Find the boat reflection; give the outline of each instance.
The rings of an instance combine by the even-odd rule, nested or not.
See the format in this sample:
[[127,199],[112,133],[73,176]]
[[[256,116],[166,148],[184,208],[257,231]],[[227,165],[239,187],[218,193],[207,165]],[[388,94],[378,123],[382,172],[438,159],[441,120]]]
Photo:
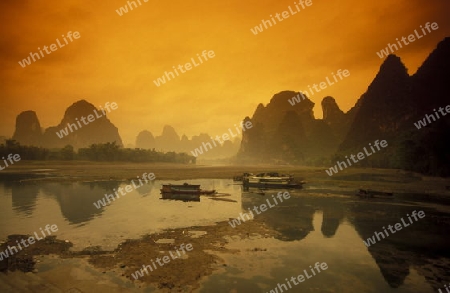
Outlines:
[[161,193],[161,198],[159,199],[168,200],[176,200],[186,202],[200,202],[200,195],[198,194],[188,194],[166,193]]

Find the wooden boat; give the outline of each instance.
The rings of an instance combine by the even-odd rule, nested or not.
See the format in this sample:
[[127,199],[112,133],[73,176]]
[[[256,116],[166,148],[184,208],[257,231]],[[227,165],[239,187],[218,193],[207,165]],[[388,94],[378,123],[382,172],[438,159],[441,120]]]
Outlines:
[[217,193],[216,190],[200,190],[200,194],[203,195],[211,195]]
[[161,192],[164,193],[176,193],[195,194],[199,194],[200,192],[200,185],[193,185],[186,183],[179,185],[167,184],[163,184],[162,187]]
[[306,183],[303,181],[299,182],[295,182],[292,175],[287,175],[279,174],[275,172],[268,173],[261,173],[256,175],[250,174],[244,175],[243,182],[243,186],[246,188],[250,187],[265,188],[302,188],[302,185]]
[[387,192],[382,192],[373,190],[365,189],[359,189],[359,191],[355,194],[363,198],[392,198],[394,197],[393,193]]
[[167,184],[163,184],[161,191],[162,194],[166,193],[175,194],[181,194],[206,195],[213,194],[217,192],[214,190],[202,190],[199,185],[193,185],[186,183],[179,185]]
[[237,182],[241,182],[243,181],[245,177],[249,176],[253,176],[253,174],[249,173],[243,173],[243,175],[239,175],[233,176],[233,181]]

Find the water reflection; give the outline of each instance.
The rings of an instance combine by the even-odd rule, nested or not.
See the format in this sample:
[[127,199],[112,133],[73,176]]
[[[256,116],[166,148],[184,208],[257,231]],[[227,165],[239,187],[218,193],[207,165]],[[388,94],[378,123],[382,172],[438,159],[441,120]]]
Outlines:
[[102,198],[106,192],[110,193],[119,186],[119,182],[106,181],[108,182],[65,183],[43,183],[38,185],[34,183],[20,182],[5,182],[5,191],[11,190],[12,202],[13,210],[20,214],[31,216],[36,206],[39,192],[42,191],[44,195],[55,199],[58,203],[62,214],[71,224],[78,224],[89,221],[103,212],[103,209],[98,209],[92,204]]
[[183,194],[165,193],[161,193],[161,199],[166,200],[177,200],[185,202],[189,202],[191,201],[196,202],[200,202],[200,195],[192,194]]
[[382,232],[382,228],[398,223],[414,210],[418,211],[423,210],[427,216],[393,234],[389,232],[389,236],[368,247],[369,252],[379,267],[384,278],[392,288],[398,288],[404,283],[405,279],[410,273],[410,268],[414,267],[418,269],[418,274],[426,277],[428,283],[437,290],[442,284],[442,276],[447,276],[447,283],[450,279],[446,271],[446,267],[441,264],[439,258],[444,257],[450,257],[449,249],[450,241],[447,228],[450,221],[448,214],[429,209],[424,209],[414,205],[394,204],[389,202],[361,201],[351,207],[351,221],[361,238],[365,240],[373,236],[375,231]]
[[151,193],[154,186],[153,180],[147,184],[145,184],[136,189],[136,190],[140,195],[145,196],[149,196]]
[[324,236],[330,238],[335,236],[337,229],[344,219],[345,215],[344,214],[344,207],[341,202],[331,200],[327,200],[322,202],[320,207],[323,211],[323,219],[321,227],[321,231]]
[[92,204],[103,198],[105,193],[113,193],[113,188],[118,189],[119,183],[117,182],[107,181],[105,182],[71,183],[59,184],[61,183],[47,183],[42,185],[42,190],[48,195],[54,197],[57,201],[64,217],[72,224],[80,224],[91,220],[96,216],[100,215],[103,211],[103,208],[98,209]]
[[[255,261],[255,255],[262,261],[267,261],[267,268],[278,281],[297,272],[298,267],[305,267],[319,260],[330,259],[330,267],[341,269],[333,279],[353,281],[357,277],[362,289],[366,281],[375,290],[392,292],[391,288],[397,288],[401,292],[415,292],[408,287],[413,281],[423,286],[424,281],[436,290],[449,280],[446,263],[442,264],[441,260],[450,258],[448,230],[450,219],[448,214],[425,208],[426,217],[399,232],[388,237],[367,248],[362,241],[370,237],[384,226],[397,223],[414,209],[422,210],[412,203],[395,201],[362,200],[351,198],[316,196],[304,191],[293,191],[291,198],[255,216],[255,220],[263,222],[268,228],[279,233],[267,244],[270,257],[264,260],[265,252],[248,252],[251,266],[259,269]],[[76,183],[45,183],[3,182],[4,190],[0,189],[0,208],[0,230],[7,228],[9,235],[16,232],[29,233],[41,224],[57,223],[62,234],[72,241],[88,239],[80,244],[102,245],[109,244],[113,250],[124,238],[138,238],[143,234],[159,229],[212,224],[216,221],[225,221],[262,204],[266,204],[278,191],[266,191],[262,194],[241,191],[240,186],[231,185],[231,180],[196,180],[206,189],[214,189],[232,194],[229,198],[236,202],[213,201],[208,198],[184,198],[173,195],[169,198],[159,193],[159,186],[165,182],[145,185],[126,196],[118,199],[106,207],[98,209],[92,204],[104,197],[105,193],[111,193],[123,183],[112,181]],[[250,278],[236,275],[211,278],[219,283],[232,284],[232,280],[239,280],[237,287],[257,290]],[[274,279],[263,279],[255,272],[254,281],[266,283],[269,288]],[[63,218],[74,227],[64,226],[57,217]],[[46,214],[52,214],[53,218],[45,218],[45,223],[37,222]],[[240,254],[236,261],[245,262]],[[258,245],[265,245],[264,240],[258,240]],[[379,279],[386,281],[378,285]],[[184,203],[193,200],[198,203]]]
[[[449,215],[432,210],[423,209],[428,216],[399,232],[384,239],[369,247],[365,246],[362,241],[373,236],[375,231],[381,231],[382,227],[399,223],[400,219],[415,210],[423,210],[412,204],[401,203],[389,201],[363,200],[348,198],[318,197],[304,195],[294,196],[285,202],[269,209],[259,215],[255,215],[255,219],[262,221],[281,235],[274,238],[285,242],[296,241],[305,241],[314,230],[313,219],[317,211],[322,211],[321,233],[324,238],[317,244],[320,248],[327,241],[334,241],[338,230],[343,221],[351,224],[356,231],[359,239],[346,247],[341,247],[341,251],[334,251],[341,254],[343,250],[353,253],[356,246],[368,252],[373,259],[386,283],[392,288],[399,288],[403,286],[407,278],[411,278],[411,269],[415,268],[419,277],[424,279],[432,287],[436,289],[442,286],[443,276],[448,276],[446,269],[437,259],[443,257],[450,257],[448,249],[450,241],[446,227],[450,221]],[[267,202],[265,201],[278,191],[267,192],[263,194],[253,193],[243,193],[242,209],[246,211]],[[434,218],[439,218],[442,223],[429,222]]]
[[6,185],[4,189],[11,189],[12,199],[12,204],[13,210],[17,212],[18,214],[22,214],[26,216],[30,216],[35,208],[36,202],[38,196],[39,188],[36,184],[22,184],[18,182],[14,182]]
[[[302,240],[312,231],[314,231],[313,222],[313,217],[316,210],[322,210],[324,217],[321,228],[322,234],[326,237],[333,237],[344,218],[344,208],[341,200],[330,198],[312,198],[290,196],[292,197],[279,204],[256,216],[261,218],[268,226],[279,232],[283,236],[277,236],[277,239],[288,241]],[[267,204],[267,200],[273,204],[272,195],[276,195],[278,191],[275,190],[271,191],[267,191],[262,194],[256,193],[243,193],[242,206],[244,210],[252,209],[256,206],[263,204]]]
[[[198,198],[173,195],[171,197],[161,196],[159,187],[167,182],[160,181],[141,186],[108,203],[105,198],[105,194],[113,194],[113,191],[124,187],[127,183],[110,181],[100,182],[38,182],[34,184],[29,182],[15,183],[0,182],[0,238],[17,233],[29,233],[35,230],[37,225],[44,225],[50,223],[55,223],[60,227],[58,235],[74,242],[74,247],[84,249],[87,245],[98,246],[108,250],[113,249],[126,238],[137,238],[148,233],[153,233],[164,229],[203,225],[212,225],[217,222],[224,221],[237,214],[240,209],[240,190],[239,186],[230,185],[226,180],[207,180],[197,179],[189,182],[200,184],[205,188],[216,187],[225,194],[228,201],[214,201],[208,197]],[[177,182],[173,179],[171,183]]]

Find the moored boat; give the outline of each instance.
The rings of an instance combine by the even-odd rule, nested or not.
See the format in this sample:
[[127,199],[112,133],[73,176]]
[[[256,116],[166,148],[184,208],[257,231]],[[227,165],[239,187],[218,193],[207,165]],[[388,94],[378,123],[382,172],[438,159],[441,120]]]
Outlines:
[[180,185],[168,184],[163,184],[162,186],[161,193],[182,194],[191,194],[196,195],[209,194],[213,194],[217,192],[214,190],[202,190],[199,185],[194,185],[186,183]]
[[394,198],[394,196],[392,192],[384,192],[366,189],[359,189],[359,191],[355,194],[363,198]]
[[302,182],[296,182],[292,175],[288,175],[280,174],[276,172],[270,172],[266,173],[260,173],[256,175],[248,174],[244,175],[243,182],[244,187],[272,188],[302,188],[302,185],[306,182],[300,181]]

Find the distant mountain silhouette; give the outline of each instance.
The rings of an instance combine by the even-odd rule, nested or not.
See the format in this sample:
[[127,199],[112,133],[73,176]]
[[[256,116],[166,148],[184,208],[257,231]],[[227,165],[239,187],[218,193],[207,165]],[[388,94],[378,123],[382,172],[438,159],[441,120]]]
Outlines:
[[[71,145],[76,149],[89,146],[96,143],[116,142],[116,144],[121,146],[122,142],[118,130],[100,110],[96,108],[90,103],[84,100],[81,100],[71,105],[65,112],[64,116],[60,123],[56,126],[47,128],[42,132],[36,113],[32,111],[26,111],[19,114],[16,120],[16,128],[12,138],[23,145],[32,145],[50,148],[61,148],[67,145]],[[94,115],[95,119],[91,122],[85,120],[87,125],[80,121],[83,116],[87,117],[94,114],[94,109],[100,117]],[[67,129],[68,123],[75,125],[71,131]],[[68,135],[63,135],[60,131],[66,129]],[[60,132],[61,138],[56,134]]]
[[365,146],[377,139],[386,139],[389,143],[391,138],[398,135],[399,131],[404,131],[412,126],[408,118],[415,109],[415,103],[411,97],[411,82],[406,68],[399,58],[393,55],[389,55],[381,66],[378,73],[366,92],[360,98],[360,107],[355,117],[348,133],[344,141],[340,146],[340,150],[351,151],[359,151]]
[[139,133],[136,139],[136,145],[135,143],[136,148],[148,149],[152,149],[156,147],[156,144],[155,139],[153,135],[150,131],[144,130]]
[[169,125],[165,125],[163,128],[162,134],[160,136],[156,136],[155,139],[156,148],[159,149],[170,151],[179,151],[180,149],[180,138],[179,136],[173,127]]
[[358,109],[359,109],[359,104],[356,105],[346,113],[341,110],[337,104],[334,98],[328,96],[323,99],[321,104],[323,111],[323,122],[329,126],[333,132],[337,134],[338,137],[344,137],[347,133]]
[[13,135],[13,139],[17,140],[19,142],[24,145],[41,145],[42,134],[42,130],[39,121],[35,112],[33,111],[24,111],[17,116],[16,121],[16,126],[15,131]]
[[386,140],[389,146],[382,151],[360,161],[357,166],[369,166],[387,168],[401,168],[436,175],[450,175],[450,150],[449,146],[450,128],[450,116],[445,117],[440,113],[439,118],[418,130],[414,123],[425,118],[425,114],[432,114],[440,108],[444,108],[449,104],[448,99],[450,95],[450,38],[445,38],[429,56],[414,75],[410,76],[400,58],[394,55],[389,55],[381,66],[379,71],[367,90],[347,113],[340,110],[335,100],[331,97],[325,97],[322,102],[323,119],[314,119],[313,110],[314,104],[307,97],[296,103],[292,103],[292,98],[300,94],[292,91],[285,91],[275,94],[267,106],[259,104],[251,118],[244,118],[252,123],[254,127],[243,133],[242,143],[238,155],[238,162],[289,163],[327,165],[338,160],[343,160],[346,155],[356,154],[376,140]]
[[[433,175],[450,176],[450,117],[442,114],[427,122],[424,115],[435,114],[440,107],[444,108],[449,104],[450,88],[450,38],[446,37],[428,57],[414,75],[410,76],[400,58],[394,55],[389,55],[382,64],[379,71],[365,92],[348,112],[344,113],[332,97],[325,97],[322,101],[323,119],[315,119],[313,113],[314,103],[305,96],[293,91],[283,91],[274,95],[268,105],[259,104],[251,117],[245,117],[244,122],[250,121],[253,127],[243,132],[240,147],[236,141],[227,141],[222,145],[215,146],[199,155],[199,159],[230,157],[237,153],[237,162],[268,163],[286,163],[329,166],[351,154],[356,154],[376,140],[387,140],[388,146],[380,152],[359,161],[355,166],[367,166],[387,168],[401,168]],[[84,99],[75,103],[67,109],[59,125],[42,130],[36,112],[26,110],[17,116],[13,139],[24,145],[33,145],[51,148],[60,148],[70,144],[75,148],[87,147],[94,143],[115,142],[122,147],[122,141],[116,127],[104,116],[60,138],[56,133],[66,128],[68,123],[77,124],[76,118],[86,117],[98,110]],[[179,136],[173,127],[166,125],[160,136],[154,136],[148,131],[143,131],[136,137],[136,147],[164,151],[186,152],[191,155],[193,151],[206,143],[211,143],[211,135],[203,133],[189,139],[186,135]],[[419,120],[425,123],[418,129],[417,124]]]
[[381,154],[376,154],[362,161],[361,165],[402,168],[419,172],[438,175],[450,175],[450,150],[449,146],[450,124],[450,118],[439,114],[439,118],[434,121],[430,117],[431,123],[425,127],[418,129],[413,125],[419,120],[423,120],[426,114],[433,114],[440,107],[444,108],[449,104],[448,99],[450,92],[450,38],[445,38],[437,47],[413,76],[409,76],[405,67],[398,56],[389,55],[381,66],[377,75],[367,90],[358,101],[359,107],[347,136],[339,148],[338,158],[353,152],[359,151],[370,143],[378,139],[388,141],[389,147]]
[[[184,152],[192,156],[191,152],[200,147],[204,143],[211,143],[211,136],[205,133],[194,136],[190,139],[184,134],[180,137],[174,128],[169,125],[165,125],[160,136],[155,136],[148,130],[141,131],[136,138],[136,147],[146,149],[155,149],[159,151],[170,152],[168,151]],[[198,155],[198,159],[207,159],[230,158],[237,154],[239,147],[239,141],[226,140],[221,146],[217,141],[215,146],[202,154]]]
[[259,104],[252,118],[246,117],[244,121],[251,121],[253,127],[244,132],[241,146],[238,156],[238,161],[251,161],[271,163],[283,162],[300,163],[308,163],[323,160],[336,152],[348,129],[353,115],[341,111],[332,97],[326,97],[322,103],[324,114],[324,119],[315,119],[313,113],[314,103],[306,97],[298,103],[292,105],[287,101],[301,93],[291,91],[285,91],[275,94],[267,106]]

